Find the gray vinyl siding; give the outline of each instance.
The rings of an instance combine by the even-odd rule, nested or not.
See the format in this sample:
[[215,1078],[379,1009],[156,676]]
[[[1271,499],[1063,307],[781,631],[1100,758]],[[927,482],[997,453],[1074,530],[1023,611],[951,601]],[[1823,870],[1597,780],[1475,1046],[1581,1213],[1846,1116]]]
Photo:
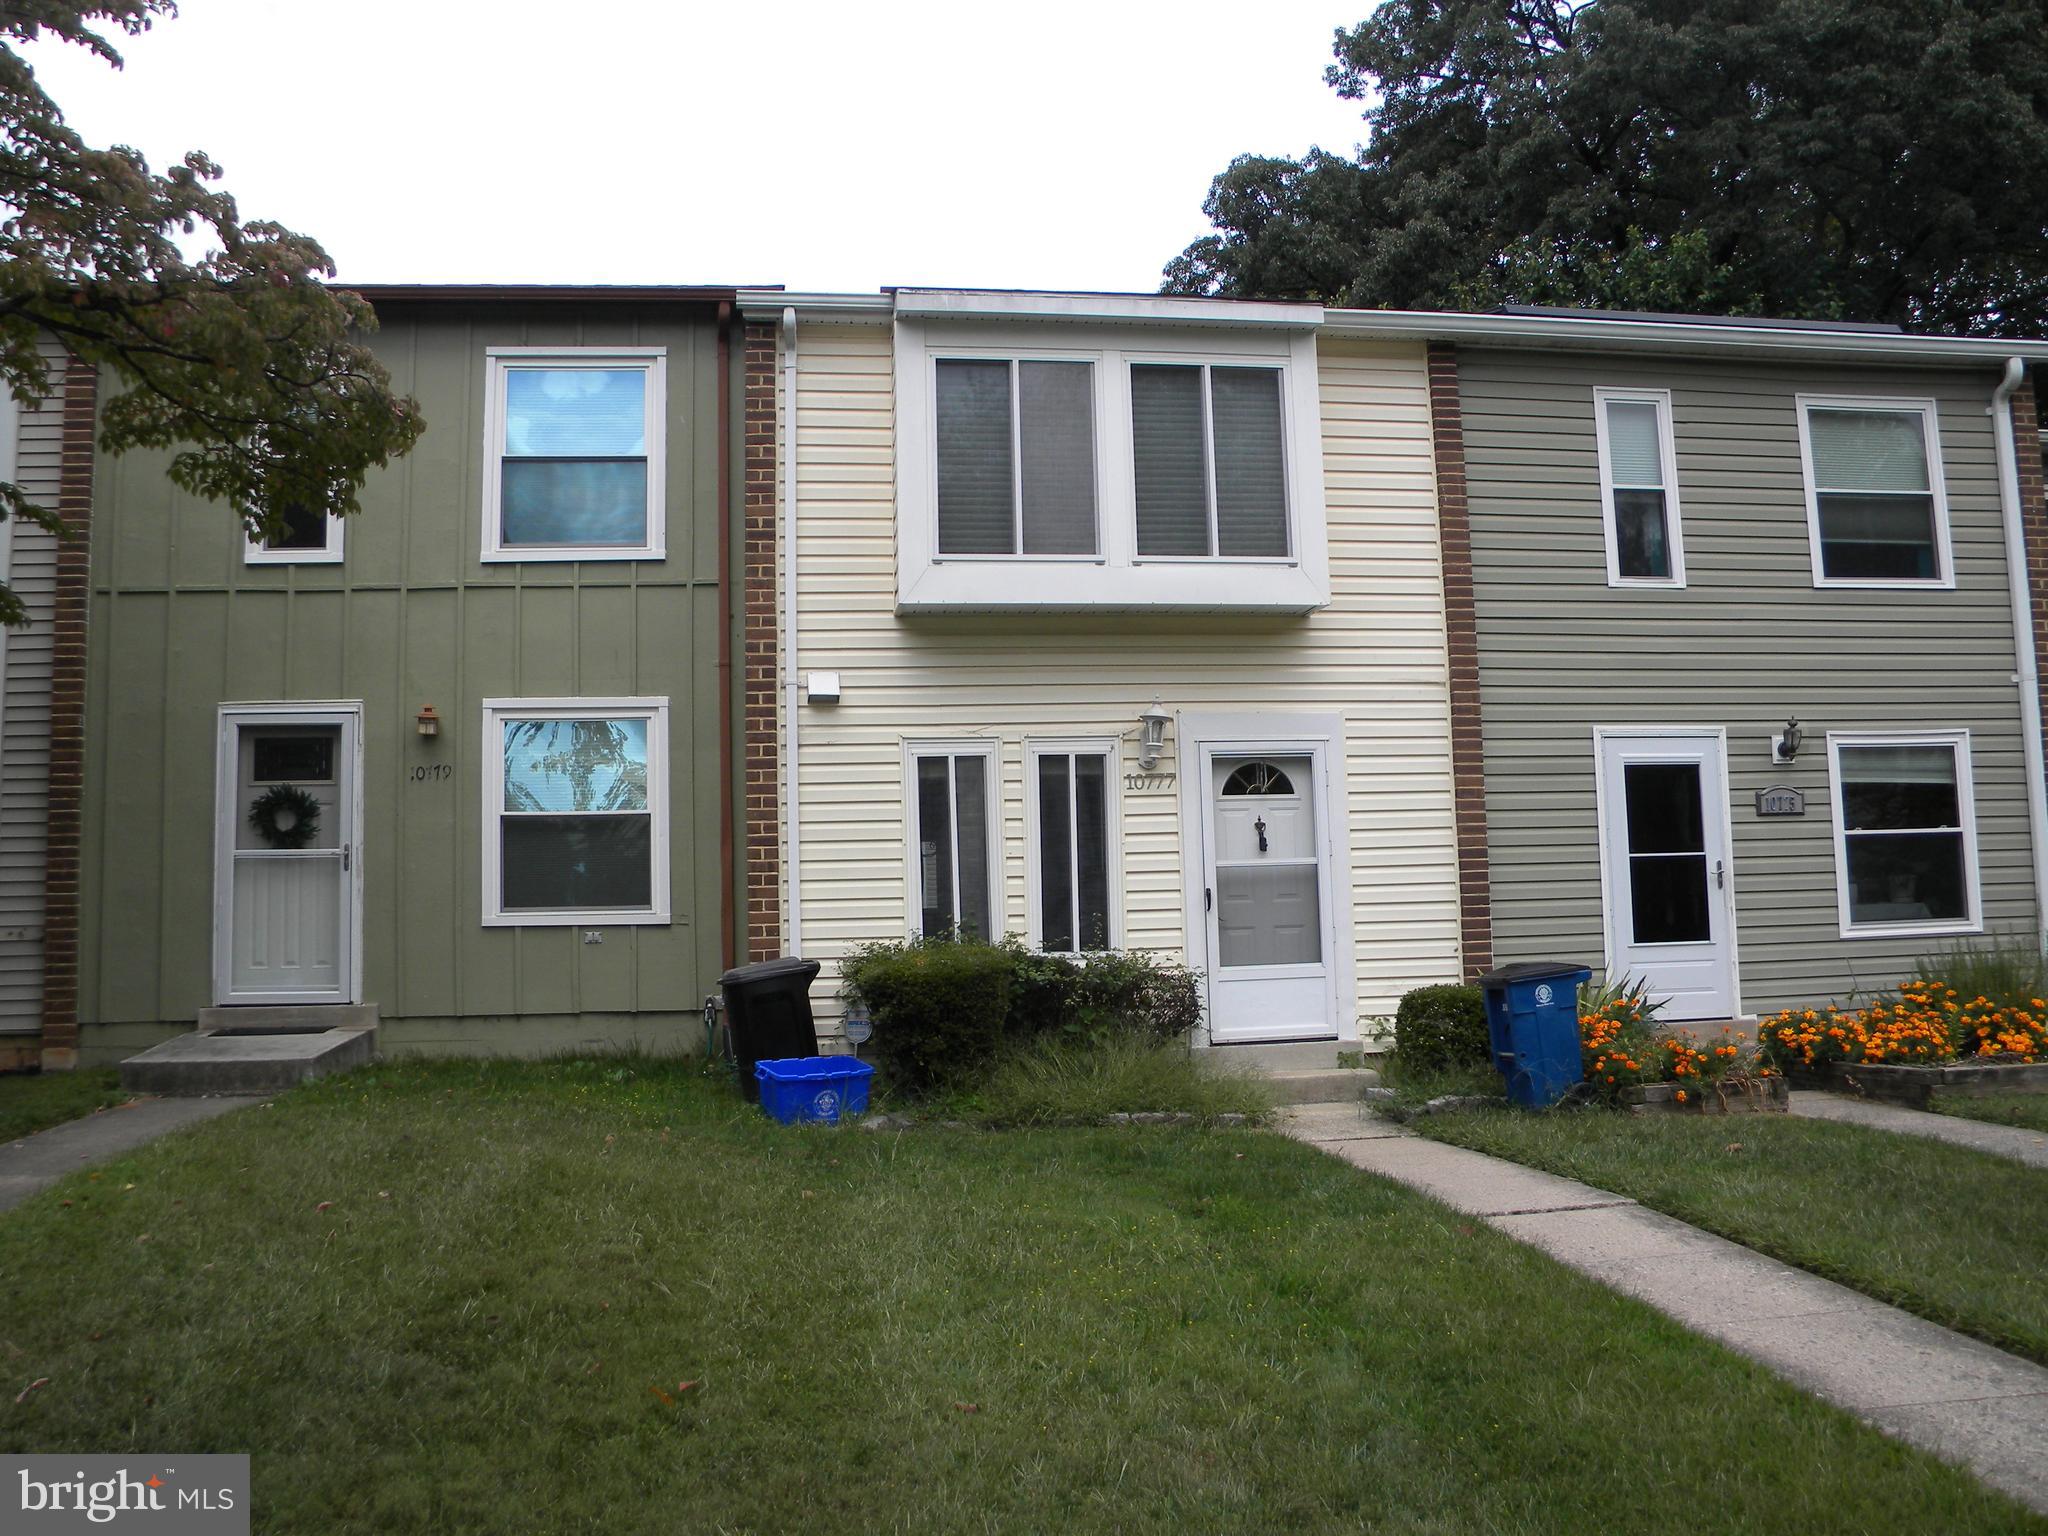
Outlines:
[[[1726,728],[1740,998],[1748,1013],[1840,997],[1889,982],[1950,938],[1844,939],[1839,930],[1827,732],[1964,728],[1970,733],[1985,928],[2017,936],[2036,931],[2011,619],[1988,402],[1996,378],[1987,374],[1598,357],[1460,349],[1459,362],[1473,541],[1495,959],[1574,958],[1601,967],[1603,943],[1593,727],[1670,724]],[[1910,396],[1937,400],[1956,584],[1954,590],[1817,590],[1813,583],[1795,401],[1800,393]],[[1676,591],[1607,586],[1592,390],[1605,384],[1671,391],[1687,587]],[[1780,783],[1806,792],[1803,819],[1758,819],[1753,792]],[[1772,766],[1768,740],[1792,716],[1807,732],[1795,766]]]
[[[427,429],[413,452],[370,477],[338,564],[248,565],[234,512],[177,490],[156,453],[99,456],[96,473],[81,933],[81,1046],[135,1024],[187,1024],[212,999],[213,831],[217,709],[223,701],[363,701],[363,1000],[380,1007],[387,1046],[541,1052],[627,1036],[655,1049],[702,1040],[692,1014],[720,971],[717,402],[714,324],[670,306],[533,307],[385,305],[373,344],[400,390],[420,399]],[[669,837],[672,921],[666,925],[487,928],[481,924],[482,700],[489,697],[662,696],[669,701]],[[666,559],[485,563],[481,561],[486,347],[658,345],[667,348]],[[431,703],[444,723],[437,739],[419,737],[414,716]],[[452,777],[414,776],[445,763]]]
[[[28,610],[28,625],[6,632],[0,659],[5,698],[0,698],[0,1035],[34,1034],[40,1030],[43,992],[43,934],[50,739],[50,692],[57,542],[55,535],[25,520],[12,524],[7,579]],[[42,507],[56,508],[60,478],[64,353],[53,341],[44,343],[43,354],[50,367],[51,392],[42,401],[18,407],[16,480],[26,494]]]

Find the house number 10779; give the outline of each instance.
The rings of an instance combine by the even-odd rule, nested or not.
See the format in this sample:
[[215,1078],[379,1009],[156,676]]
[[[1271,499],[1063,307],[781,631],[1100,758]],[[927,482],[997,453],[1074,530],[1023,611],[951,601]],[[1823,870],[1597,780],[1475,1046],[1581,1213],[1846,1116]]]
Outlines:
[[412,782],[419,783],[438,781],[453,777],[453,768],[449,764],[420,764],[411,766],[409,777]]

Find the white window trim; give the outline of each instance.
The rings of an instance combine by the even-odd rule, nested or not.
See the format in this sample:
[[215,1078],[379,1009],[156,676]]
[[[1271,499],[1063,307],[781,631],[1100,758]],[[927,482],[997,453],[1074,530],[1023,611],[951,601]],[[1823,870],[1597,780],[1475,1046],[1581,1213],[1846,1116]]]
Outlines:
[[252,536],[245,538],[244,561],[245,565],[278,565],[339,564],[344,562],[344,519],[329,513],[326,517],[326,545],[320,550],[270,549]]
[[[666,347],[487,347],[483,477],[484,483],[481,560],[487,563],[625,560],[657,560],[665,558]],[[647,472],[646,541],[640,545],[504,545],[501,535],[503,445],[506,420],[506,376],[511,366],[600,369],[641,368],[647,375],[644,405]]]
[[[1219,327],[1087,328],[1085,345],[1050,345],[1043,329],[1002,323],[899,320],[895,335],[898,447],[896,516],[898,611],[1243,611],[1304,614],[1330,600],[1317,348],[1314,331]],[[1094,378],[1098,550],[1091,556],[939,555],[937,548],[936,360],[955,357],[1092,362]],[[1131,363],[1276,367],[1281,375],[1289,551],[1287,557],[1144,557],[1136,553],[1135,476],[1129,373]]]
[[[1840,937],[1847,939],[1971,935],[1983,932],[1979,857],[1969,730],[1948,730],[1828,733],[1830,810],[1834,847]],[[1968,915],[1965,919],[1910,923],[1851,924],[1840,752],[1843,747],[1890,746],[1897,745],[1946,745],[1954,747],[1959,817],[1962,823]]]
[[[1683,589],[1686,585],[1671,394],[1668,389],[1603,387],[1593,388],[1599,483],[1609,587]],[[1665,504],[1666,533],[1671,575],[1664,577],[1632,577],[1621,574],[1616,524],[1615,487],[1609,444],[1608,407],[1611,403],[1648,404],[1655,409]]]
[[[903,742],[904,892],[907,932],[914,937],[922,934],[923,914],[919,876],[920,860],[918,829],[917,758],[924,756],[978,756],[985,761],[987,862],[990,891],[990,925],[995,931],[982,937],[994,942],[1008,930],[1002,835],[1005,796],[997,741],[989,738],[928,738]],[[956,887],[959,869],[955,860]]]
[[[1815,588],[1882,590],[1952,590],[1956,585],[1936,400],[1925,397],[1815,395],[1802,394],[1795,397],[1803,486],[1806,506],[1812,576]],[[1819,516],[1817,486],[1810,432],[1811,413],[1814,408],[1888,411],[1898,413],[1917,412],[1921,417],[1933,510],[1935,552],[1941,573],[1937,580],[1831,578],[1825,575]]]
[[[1124,942],[1120,782],[1122,773],[1120,740],[1113,737],[1027,739],[1025,744],[1024,797],[1026,841],[1027,938],[1034,950],[1076,957],[1101,951],[1081,950],[1044,951],[1042,908],[1042,865],[1038,784],[1039,760],[1043,756],[1098,755],[1107,759],[1105,802],[1105,852],[1108,886],[1108,916],[1107,951],[1122,950]],[[1075,886],[1075,909],[1078,913],[1078,869],[1069,871]]]
[[[1000,349],[934,348],[926,359],[935,420],[930,442],[931,500],[931,545],[933,563],[994,562],[1044,562],[1099,564],[1103,558],[1103,479],[1100,396],[1102,363],[1099,355],[1082,352],[1065,353],[1018,348]],[[949,361],[1008,363],[1010,370],[1010,430],[1012,461],[1012,529],[1017,547],[1012,553],[942,553],[938,547],[937,457],[938,447],[936,427],[937,375],[939,363]],[[1023,551],[1023,464],[1021,430],[1021,381],[1019,364],[1026,362],[1059,362],[1087,364],[1090,368],[1093,441],[1094,553],[1055,554]]]
[[[605,927],[665,925],[671,922],[668,724],[669,700],[664,697],[486,698],[482,704],[482,924],[486,927]],[[504,814],[504,758],[501,723],[505,718],[538,719],[639,718],[648,722],[648,811],[650,818],[650,909],[524,910],[506,911],[502,905],[500,817]]]

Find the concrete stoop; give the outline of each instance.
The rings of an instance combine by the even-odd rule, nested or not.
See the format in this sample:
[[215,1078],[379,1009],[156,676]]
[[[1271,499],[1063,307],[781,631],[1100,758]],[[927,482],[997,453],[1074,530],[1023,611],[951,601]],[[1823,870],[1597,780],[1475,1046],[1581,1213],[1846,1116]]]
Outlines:
[[[133,1092],[169,1096],[267,1094],[367,1064],[375,1057],[378,1017],[375,1005],[356,1007],[244,1008],[202,1010],[199,1030],[161,1043],[119,1064],[121,1086]],[[209,1029],[208,1024],[223,1014],[232,1017]]]
[[1380,1074],[1371,1067],[1346,1068],[1338,1066],[1339,1045],[1330,1041],[1251,1045],[1219,1045],[1201,1053],[1205,1064],[1217,1070],[1246,1072],[1265,1078],[1278,1104],[1287,1105],[1356,1101],[1366,1088],[1380,1084]]

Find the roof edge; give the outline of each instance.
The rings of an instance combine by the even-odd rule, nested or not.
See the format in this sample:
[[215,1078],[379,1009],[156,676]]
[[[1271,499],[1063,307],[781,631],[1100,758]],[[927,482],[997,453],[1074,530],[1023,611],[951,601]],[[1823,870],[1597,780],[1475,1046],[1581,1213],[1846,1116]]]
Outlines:
[[471,303],[475,302],[678,303],[712,304],[735,301],[741,289],[731,286],[662,285],[483,284],[426,284],[350,283],[337,281],[326,285],[336,290],[356,293],[374,305],[378,303],[419,302]]

